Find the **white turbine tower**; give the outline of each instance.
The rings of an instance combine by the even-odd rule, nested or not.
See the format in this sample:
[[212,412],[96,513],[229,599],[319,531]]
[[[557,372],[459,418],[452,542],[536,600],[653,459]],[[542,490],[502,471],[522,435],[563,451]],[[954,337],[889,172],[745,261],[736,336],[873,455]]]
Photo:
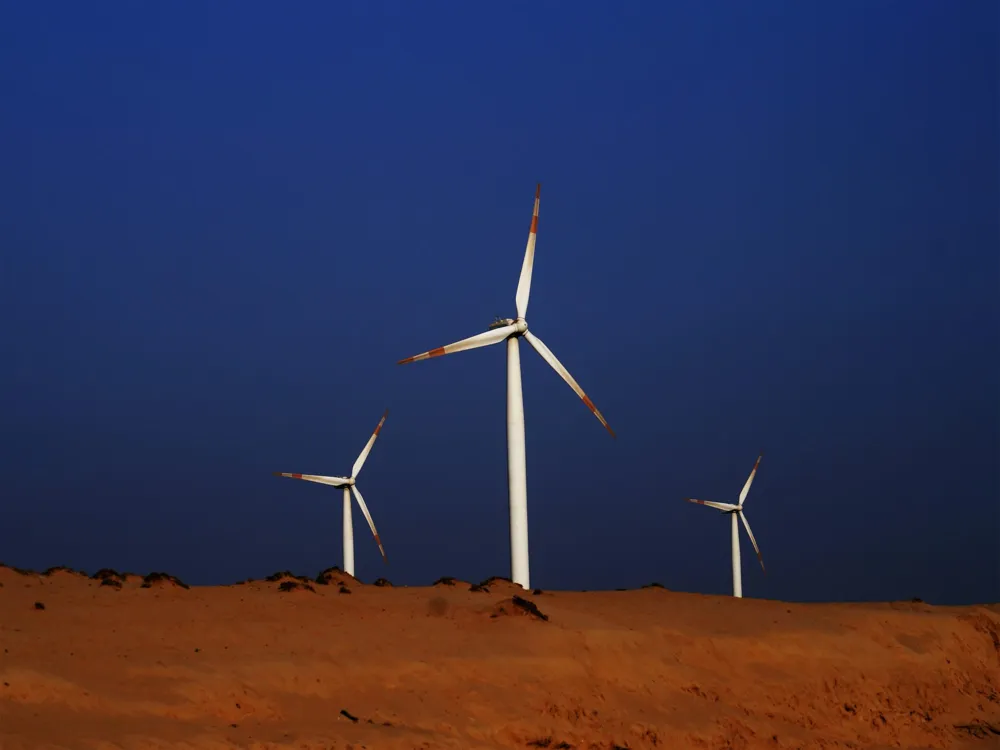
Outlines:
[[387,560],[380,538],[362,495],[356,486],[356,477],[360,472],[388,415],[387,409],[353,466],[350,478],[293,473],[274,472],[278,476],[292,478],[343,488],[343,570],[351,576],[355,576],[353,527],[351,501],[351,494],[353,493],[370,528],[384,560]]
[[688,502],[696,503],[717,509],[731,516],[732,571],[733,575],[733,596],[742,598],[741,564],[737,515],[744,525],[762,568],[766,572],[761,554],[747,519],[743,510],[743,506],[762,457],[762,453],[758,458],[741,492],[738,504],[724,503],[687,498]]
[[537,232],[540,194],[540,183],[536,188],[533,213],[523,262],[516,294],[516,319],[497,319],[489,327],[489,331],[398,361],[402,364],[500,343],[507,341],[507,436],[511,565],[512,580],[526,589],[530,588],[528,537],[525,441],[521,372],[518,340],[522,336],[574,391],[610,433],[615,434],[600,412],[568,371],[543,342],[528,330],[526,315],[529,298]]

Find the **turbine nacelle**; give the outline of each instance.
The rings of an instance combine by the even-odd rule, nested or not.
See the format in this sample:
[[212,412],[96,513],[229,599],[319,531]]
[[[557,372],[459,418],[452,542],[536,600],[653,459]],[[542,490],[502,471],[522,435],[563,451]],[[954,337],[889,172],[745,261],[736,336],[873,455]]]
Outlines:
[[488,326],[488,330],[494,330],[513,326],[515,330],[509,335],[516,336],[520,336],[527,332],[528,328],[527,321],[523,318],[516,318],[518,319],[496,317],[492,323]]

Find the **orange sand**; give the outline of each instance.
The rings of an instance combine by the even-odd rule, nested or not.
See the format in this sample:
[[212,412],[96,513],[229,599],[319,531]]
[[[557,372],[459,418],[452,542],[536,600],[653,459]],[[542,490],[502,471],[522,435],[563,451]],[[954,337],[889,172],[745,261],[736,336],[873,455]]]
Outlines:
[[[657,588],[620,592],[526,592],[497,580],[484,591],[471,591],[468,582],[408,589],[363,585],[339,572],[327,584],[281,592],[281,581],[186,589],[164,580],[142,589],[142,578],[130,577],[118,588],[68,571],[25,575],[0,566],[0,749],[29,748],[408,748],[881,748],[1000,748],[1000,606],[945,608],[916,603],[810,605],[676,593]],[[550,619],[543,621],[512,602],[519,592]]]

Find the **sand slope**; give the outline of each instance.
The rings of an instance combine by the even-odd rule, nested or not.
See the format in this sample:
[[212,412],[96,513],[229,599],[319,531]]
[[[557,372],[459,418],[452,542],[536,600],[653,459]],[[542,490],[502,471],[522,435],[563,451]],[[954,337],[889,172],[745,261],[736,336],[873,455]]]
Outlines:
[[[655,588],[624,592],[523,592],[502,580],[476,592],[466,583],[419,588],[375,587],[333,572],[325,585],[288,580],[185,589],[163,579],[143,588],[138,576],[108,584],[67,571],[26,575],[0,567],[0,748],[324,748],[757,748],[1000,747],[1000,607],[941,608],[918,603],[806,605],[675,593]],[[519,592],[549,619],[543,620],[512,600]]]

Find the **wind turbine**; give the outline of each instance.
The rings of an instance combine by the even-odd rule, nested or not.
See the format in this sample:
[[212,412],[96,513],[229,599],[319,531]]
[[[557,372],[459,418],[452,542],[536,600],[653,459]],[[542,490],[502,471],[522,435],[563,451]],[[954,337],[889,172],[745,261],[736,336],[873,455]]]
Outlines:
[[614,433],[601,413],[564,366],[541,340],[529,331],[526,319],[530,290],[538,223],[540,184],[536,188],[533,212],[524,258],[515,297],[517,319],[498,318],[489,327],[489,331],[398,361],[402,364],[500,343],[507,341],[507,431],[510,538],[512,580],[526,589],[530,589],[524,418],[520,361],[518,341],[522,336],[574,391],[610,433]]
[[733,597],[742,598],[741,564],[737,515],[744,525],[762,568],[766,574],[761,554],[747,519],[743,510],[743,506],[762,457],[762,453],[758,458],[740,494],[738,504],[724,503],[687,498],[687,501],[717,509],[731,516],[732,571],[733,575]]
[[350,478],[306,474],[274,472],[278,476],[292,478],[343,488],[343,570],[354,577],[355,572],[353,525],[352,517],[351,496],[352,492],[370,528],[384,560],[388,561],[377,530],[362,495],[356,486],[356,477],[360,472],[371,450],[388,415],[387,409],[353,466]]

